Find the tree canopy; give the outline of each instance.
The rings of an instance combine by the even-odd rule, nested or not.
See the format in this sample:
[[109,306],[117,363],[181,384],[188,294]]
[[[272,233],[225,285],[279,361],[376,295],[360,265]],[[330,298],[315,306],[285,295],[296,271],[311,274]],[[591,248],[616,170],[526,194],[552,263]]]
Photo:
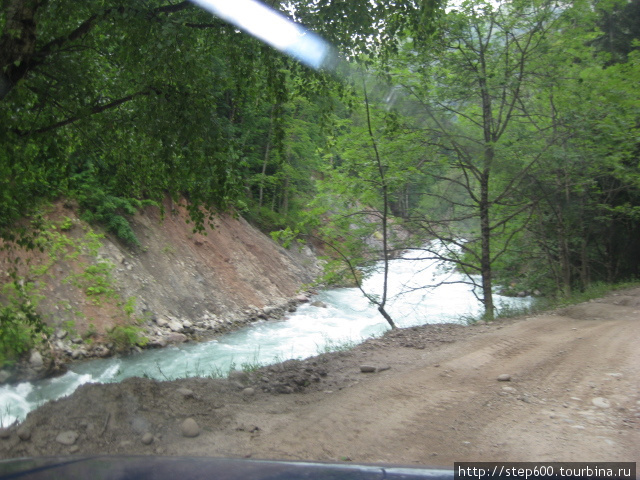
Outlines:
[[[21,239],[16,222],[51,198],[73,198],[89,219],[99,222],[134,246],[137,241],[127,226],[126,215],[147,202],[158,202],[167,195],[188,199],[196,228],[216,209],[232,208],[267,230],[312,231],[320,221],[329,222],[336,239],[354,234],[353,210],[385,212],[422,240],[437,237],[458,246],[448,259],[482,287],[482,299],[490,315],[495,281],[566,293],[599,280],[613,281],[639,276],[640,240],[638,229],[640,189],[638,128],[640,123],[638,0],[558,3],[545,0],[516,0],[500,3],[469,0],[445,7],[435,0],[382,2],[315,0],[271,1],[270,5],[321,35],[338,48],[341,58],[360,66],[369,94],[366,110],[360,76],[313,71],[186,1],[57,0],[3,0],[0,12],[0,238]],[[366,260],[355,248],[350,254]]]
[[[310,115],[316,118],[329,115],[335,104],[327,99],[339,84],[333,77],[311,71],[188,2],[95,0],[86,2],[31,0],[4,0],[0,12],[0,164],[0,233],[8,237],[14,221],[31,210],[40,200],[61,195],[77,195],[86,207],[101,200],[84,197],[100,189],[106,197],[159,200],[163,195],[185,195],[192,204],[195,221],[204,221],[199,207],[223,209],[231,205],[244,209],[257,181],[260,207],[265,203],[265,184],[290,184],[295,155],[309,154],[299,126]],[[422,10],[410,1],[370,8],[369,2],[295,2],[271,2],[333,41],[347,56],[371,51],[378,45],[390,45],[408,12]],[[316,142],[319,134],[306,131]]]

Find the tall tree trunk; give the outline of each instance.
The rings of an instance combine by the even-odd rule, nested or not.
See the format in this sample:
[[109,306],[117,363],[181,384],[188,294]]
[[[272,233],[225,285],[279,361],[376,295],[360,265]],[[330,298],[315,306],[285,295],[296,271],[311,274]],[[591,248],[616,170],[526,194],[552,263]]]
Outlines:
[[275,105],[271,108],[269,128],[267,138],[267,143],[265,149],[261,174],[259,189],[259,206],[262,207],[263,205],[264,188],[264,184],[266,179],[266,171],[269,159],[270,150],[271,146],[271,139],[273,128],[273,119],[274,115]]
[[492,289],[492,277],[491,244],[490,212],[489,191],[489,184],[490,174],[488,169],[485,169],[480,178],[480,195],[479,212],[481,232],[481,271],[482,283],[483,301],[485,312],[485,318],[491,321],[494,317],[494,307]]
[[479,58],[480,62],[480,75],[478,79],[478,84],[481,92],[483,125],[484,149],[484,162],[480,176],[480,192],[479,211],[481,234],[481,269],[483,300],[486,320],[494,320],[494,308],[492,288],[491,234],[490,212],[491,206],[489,195],[490,178],[495,154],[495,144],[498,139],[495,128],[492,107],[492,99],[487,84],[487,72],[484,48],[482,42],[480,42]]
[[18,81],[26,75],[28,64],[27,60],[34,54],[36,43],[36,23],[35,18],[37,10],[41,4],[41,0],[9,0],[3,8],[5,12],[5,23],[4,28],[0,35],[0,101],[4,98]]
[[561,268],[561,292],[563,296],[567,296],[571,295],[572,288],[571,279],[570,250],[562,212],[560,215],[558,226],[558,232],[559,252]]
[[382,295],[377,303],[379,313],[384,317],[392,329],[396,328],[394,321],[385,309],[388,295],[389,262],[388,227],[389,203],[389,189],[385,174],[385,166],[383,166],[371,122],[369,103],[365,82],[363,76],[363,86],[366,109],[366,114],[368,130],[377,165],[383,200],[382,225],[383,257],[384,262],[383,287],[383,291]]
[[569,242],[569,234],[567,231],[564,213],[564,209],[569,207],[571,196],[568,184],[568,175],[566,170],[562,170],[559,177],[558,186],[560,191],[564,191],[564,198],[559,209],[558,226],[558,239],[560,250],[560,254],[562,278],[562,291],[563,295],[568,296],[572,294],[571,256],[571,252]]
[[583,194],[581,197],[581,229],[580,262],[580,271],[581,285],[583,290],[589,288],[590,284],[589,262],[587,244],[588,229],[585,220],[585,198]]

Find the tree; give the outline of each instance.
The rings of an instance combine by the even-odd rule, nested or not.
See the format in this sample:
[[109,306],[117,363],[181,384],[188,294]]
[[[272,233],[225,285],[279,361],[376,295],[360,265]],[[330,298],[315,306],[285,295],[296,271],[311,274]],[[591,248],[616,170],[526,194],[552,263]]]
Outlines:
[[[363,125],[355,126],[349,118],[341,122],[341,133],[338,142],[324,157],[327,164],[321,169],[322,178],[319,182],[319,193],[313,201],[310,215],[311,239],[320,242],[329,252],[325,278],[331,284],[342,283],[353,284],[371,304],[376,305],[379,311],[391,327],[395,329],[395,323],[386,311],[389,250],[388,245],[388,186],[385,180],[385,173],[371,122],[368,99],[365,94],[364,108],[366,117]],[[382,296],[364,290],[361,281],[375,269],[382,260],[384,271]],[[349,144],[350,149],[344,149],[342,142]]]
[[559,7],[550,2],[527,2],[494,5],[483,2],[465,2],[444,17],[442,39],[428,49],[412,41],[406,44],[401,62],[397,63],[393,78],[407,94],[406,107],[415,110],[413,128],[421,131],[429,151],[418,167],[435,181],[435,187],[427,193],[423,209],[436,208],[447,215],[435,217],[419,213],[412,221],[430,235],[454,247],[444,260],[452,261],[473,280],[475,273],[481,277],[482,300],[487,318],[492,318],[494,313],[493,288],[493,266],[509,249],[512,241],[525,226],[531,209],[531,200],[517,195],[523,183],[539,161],[542,153],[556,140],[551,135],[539,140],[544,115],[539,105],[529,101],[532,92],[538,85],[545,72],[544,57],[560,15]]
[[[636,260],[640,255],[637,224],[639,199],[637,123],[640,116],[637,87],[632,80],[638,75],[637,52],[631,52],[628,62],[605,66],[609,61],[591,49],[588,57],[564,65],[562,82],[554,90],[551,116],[560,141],[544,158],[538,177],[530,179],[530,185],[523,193],[540,198],[531,227],[528,251],[537,252],[539,262],[547,266],[560,294],[569,294],[573,289],[584,290],[594,281],[614,282],[639,276]],[[538,271],[532,262],[531,271]]]
[[[282,131],[282,108],[294,96],[328,96],[340,83],[327,74],[314,73],[188,2],[100,0],[81,1],[6,0],[0,10],[0,167],[3,196],[0,200],[0,236],[8,237],[16,220],[35,207],[39,200],[76,190],[73,179],[86,178],[89,170],[109,196],[158,200],[166,194],[188,197],[197,224],[205,220],[201,210],[244,205],[246,175],[254,163],[267,164]],[[426,15],[436,3],[420,7],[410,0],[372,6],[365,0],[349,2],[315,2],[299,1],[270,3],[314,28],[346,52],[366,52],[386,44],[379,52],[391,51],[395,33],[405,22],[407,12],[419,10]],[[301,81],[286,81],[289,75]]]
[[[161,199],[166,193],[187,195],[194,205],[226,207],[242,190],[236,165],[241,142],[242,115],[276,96],[277,73],[279,56],[184,1],[177,4],[112,2],[47,2],[11,0],[2,12],[2,68],[5,86],[0,107],[2,146],[0,155],[3,189],[13,199],[2,202],[4,220],[16,219],[42,199],[71,194],[91,177],[109,194],[117,197]],[[258,81],[253,83],[247,72],[254,72]],[[242,58],[242,63],[227,59]]]

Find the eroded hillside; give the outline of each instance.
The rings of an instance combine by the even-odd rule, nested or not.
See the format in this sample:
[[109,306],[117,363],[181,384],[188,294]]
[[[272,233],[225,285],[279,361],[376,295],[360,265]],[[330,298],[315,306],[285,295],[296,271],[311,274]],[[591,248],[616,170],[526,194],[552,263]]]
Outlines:
[[33,351],[20,372],[3,371],[0,380],[41,376],[70,360],[93,356],[106,356],[137,343],[144,346],[157,347],[204,337],[234,328],[259,318],[277,317],[285,311],[295,309],[296,297],[319,273],[318,261],[308,247],[284,249],[238,216],[218,215],[213,228],[208,225],[202,233],[194,233],[184,204],[176,204],[167,199],[163,215],[158,207],[147,207],[131,219],[131,225],[142,247],[128,247],[111,235],[100,235],[78,217],[76,210],[71,205],[55,204],[46,215],[46,228],[41,240],[44,252],[15,249],[2,252],[2,284],[9,285],[2,294],[5,300],[16,291],[9,275],[16,256],[22,260],[18,266],[19,288],[37,305],[36,309],[54,332],[38,352]]

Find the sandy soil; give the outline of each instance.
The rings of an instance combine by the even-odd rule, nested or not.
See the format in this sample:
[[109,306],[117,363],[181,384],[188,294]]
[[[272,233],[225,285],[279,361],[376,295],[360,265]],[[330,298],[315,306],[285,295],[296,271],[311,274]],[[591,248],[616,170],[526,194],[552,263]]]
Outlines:
[[[118,385],[96,385],[81,387],[72,397],[47,404],[28,416],[24,423],[1,433],[0,457],[94,453],[216,456],[451,466],[456,461],[640,461],[640,288],[547,314],[468,327],[454,326],[429,326],[391,332],[382,338],[369,341],[355,349],[264,368],[249,375],[237,373],[229,380],[189,379],[167,383],[135,378]],[[199,427],[198,437],[184,437],[180,424],[191,417]],[[377,367],[376,373],[361,373],[362,364]],[[510,374],[510,381],[498,381],[501,374]]]

